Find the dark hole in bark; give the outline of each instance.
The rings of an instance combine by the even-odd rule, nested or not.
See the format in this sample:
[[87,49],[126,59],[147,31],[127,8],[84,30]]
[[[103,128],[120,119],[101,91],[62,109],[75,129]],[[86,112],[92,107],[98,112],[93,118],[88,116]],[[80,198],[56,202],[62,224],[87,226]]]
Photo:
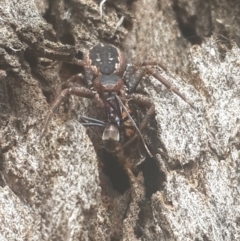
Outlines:
[[133,29],[133,23],[131,19],[124,19],[123,24],[122,24],[124,28],[125,28],[129,31]]
[[1,79],[0,82],[0,118],[2,118],[2,115],[7,113],[9,108],[9,103],[8,105],[9,100],[8,95],[8,91],[7,80],[5,79]]
[[175,11],[176,17],[179,27],[180,30],[182,34],[192,45],[196,44],[200,45],[201,44],[203,40],[202,37],[197,34],[196,27],[197,17],[195,16],[191,16],[187,18],[184,16],[187,16],[187,13],[183,12],[186,10],[180,8],[177,1],[175,1],[175,2],[173,5],[173,10]]
[[49,3],[49,8],[48,8],[43,16],[43,17],[46,21],[54,26],[55,26],[56,22],[56,20],[54,16],[53,14],[52,16],[52,4],[50,0]]
[[[148,200],[147,200],[143,202],[140,207],[141,209],[138,216],[139,218],[136,225],[134,229],[134,232],[137,238],[143,238],[144,240],[145,229],[146,231],[146,226],[149,221],[149,220],[153,220],[151,204]],[[154,225],[152,225],[147,227],[152,234],[156,233],[156,230]]]
[[114,154],[109,153],[104,149],[98,152],[98,156],[101,162],[103,163],[102,170],[107,177],[109,177],[110,180],[112,185],[115,190],[122,194],[124,194],[125,191],[130,188],[129,180],[127,175],[124,170],[122,165],[118,162],[118,160],[117,156],[113,155]]
[[22,120],[16,119],[13,121],[13,125],[18,133],[21,134],[23,134],[24,130],[23,132],[23,123],[20,121]]
[[80,51],[78,51],[75,57],[78,59],[83,59],[83,53]]
[[164,172],[163,172],[160,170],[159,169],[158,163],[156,157],[150,158],[151,157],[147,157],[145,161],[139,166],[139,168],[142,172],[144,177],[144,181],[146,189],[146,197],[150,199],[152,195],[153,194],[162,188],[163,182],[164,182],[166,178]]
[[202,38],[199,36],[198,35],[195,28],[195,24],[196,20],[195,16],[193,16],[189,18],[188,22],[184,23],[179,19],[178,18],[178,22],[180,30],[185,38],[193,45],[198,44],[199,46],[202,42]]
[[56,19],[56,13],[54,13],[54,10],[51,1],[49,1],[49,7],[43,16],[43,17],[48,23],[52,25],[54,29],[57,33],[57,36],[61,43],[66,44],[74,45],[75,44],[75,40],[72,34],[69,32],[71,29],[70,23],[67,21],[66,20],[60,21]]
[[115,237],[111,237],[111,241],[120,241],[121,239]]
[[144,233],[143,234],[144,230],[141,226],[137,225],[136,226],[134,230],[134,232],[137,238],[141,238],[142,237]]
[[208,239],[207,235],[204,234],[203,236],[203,240],[205,241],[209,241],[209,237]]
[[138,1],[136,0],[126,0],[126,2],[129,8],[134,2]]
[[24,51],[24,57],[25,59],[29,64],[31,68],[35,68],[37,66],[38,62],[38,61],[33,51],[29,49],[26,49],[25,53]]
[[75,45],[75,40],[72,34],[68,33],[64,33],[60,38],[61,43],[65,44],[74,45]]
[[3,168],[3,160],[4,162],[3,156],[3,152],[1,148],[0,149],[0,186],[3,187],[5,186],[5,183],[3,177],[3,172],[2,174]]

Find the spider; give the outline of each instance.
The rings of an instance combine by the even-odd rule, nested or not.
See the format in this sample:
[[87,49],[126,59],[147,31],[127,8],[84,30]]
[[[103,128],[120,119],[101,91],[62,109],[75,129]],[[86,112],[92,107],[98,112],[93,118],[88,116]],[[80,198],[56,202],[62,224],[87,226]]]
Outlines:
[[[135,140],[140,137],[149,155],[152,156],[145,143],[141,134],[141,130],[147,125],[149,119],[155,112],[155,106],[150,98],[141,94],[134,93],[137,87],[145,73],[153,76],[169,89],[171,90],[180,97],[192,107],[194,106],[175,88],[168,82],[156,71],[149,65],[158,65],[163,68],[161,65],[156,62],[144,62],[133,65],[136,71],[132,71],[129,65],[126,64],[123,53],[116,47],[110,44],[99,43],[88,50],[84,55],[83,60],[75,60],[76,64],[84,68],[84,76],[80,74],[74,75],[60,86],[57,91],[57,95],[52,105],[43,127],[41,137],[42,137],[47,127],[49,121],[52,115],[57,109],[64,98],[70,95],[74,95],[85,98],[94,99],[98,106],[105,109],[107,114],[107,122],[104,122],[86,117],[82,118],[86,126],[101,126],[105,127],[102,137],[103,142],[105,142],[105,146],[108,151],[119,151],[119,149],[123,149]],[[124,112],[138,133],[134,135],[134,136],[120,147],[119,148],[120,139],[119,130],[123,120],[123,114]],[[139,126],[137,126],[129,113],[128,100],[136,104],[145,106],[147,110],[145,115]],[[86,87],[76,82],[78,81],[85,83]],[[115,143],[114,145],[109,145],[109,141]]]

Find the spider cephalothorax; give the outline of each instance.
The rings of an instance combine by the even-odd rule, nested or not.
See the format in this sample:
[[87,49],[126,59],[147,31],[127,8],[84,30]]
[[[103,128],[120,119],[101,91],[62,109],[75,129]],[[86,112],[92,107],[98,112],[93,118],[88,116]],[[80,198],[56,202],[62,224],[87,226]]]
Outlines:
[[[119,133],[119,130],[124,121],[123,113],[125,113],[137,132],[127,143],[121,143],[121,145],[112,145],[113,152],[118,151],[121,147],[125,147],[139,137],[141,138],[150,156],[151,154],[145,144],[140,132],[147,124],[149,118],[154,114],[155,110],[154,104],[150,98],[144,95],[134,93],[135,90],[145,73],[153,76],[169,89],[170,89],[193,107],[193,106],[178,90],[174,88],[156,71],[149,66],[152,65],[160,65],[155,62],[149,62],[137,63],[130,66],[139,71],[130,71],[130,69],[125,61],[122,51],[113,45],[100,43],[94,46],[85,53],[83,60],[74,60],[77,64],[84,67],[84,77],[80,74],[75,75],[61,85],[57,95],[46,120],[42,132],[42,136],[46,128],[52,113],[56,110],[65,97],[71,95],[92,99],[95,99],[96,103],[105,110],[107,118],[107,122],[103,122],[95,119],[91,119],[84,122],[85,126],[100,126],[105,127],[102,138],[104,143],[108,143],[108,139],[110,141],[121,142]],[[129,110],[126,103],[130,101],[148,108],[143,119],[139,125],[137,126],[129,113]],[[106,149],[110,152],[110,148],[106,145]],[[87,88],[83,85],[84,81]]]

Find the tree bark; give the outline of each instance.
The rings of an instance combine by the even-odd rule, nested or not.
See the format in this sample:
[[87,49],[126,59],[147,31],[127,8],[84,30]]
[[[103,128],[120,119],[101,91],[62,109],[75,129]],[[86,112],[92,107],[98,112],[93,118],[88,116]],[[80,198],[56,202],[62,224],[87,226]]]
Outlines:
[[[13,1],[0,0],[0,185],[0,239],[4,241],[15,240],[175,240],[240,240],[239,166],[240,158],[240,109],[240,59],[240,1],[166,0],[109,1],[77,0],[55,0],[47,1],[31,0]],[[153,77],[145,75],[137,91],[151,98],[155,105],[155,115],[150,121],[144,133],[144,137],[155,158],[146,158],[137,171],[132,167],[141,160],[130,153],[117,157],[99,149],[101,137],[88,132],[79,122],[79,116],[98,116],[102,111],[90,100],[71,96],[60,108],[58,115],[54,115],[42,140],[39,139],[42,127],[54,97],[57,86],[74,74],[83,72],[82,68],[70,63],[74,55],[81,59],[84,52],[98,42],[112,43],[122,49],[128,63],[143,61],[158,61],[167,68],[154,68],[195,105],[194,109]],[[120,163],[125,163],[124,169]]]

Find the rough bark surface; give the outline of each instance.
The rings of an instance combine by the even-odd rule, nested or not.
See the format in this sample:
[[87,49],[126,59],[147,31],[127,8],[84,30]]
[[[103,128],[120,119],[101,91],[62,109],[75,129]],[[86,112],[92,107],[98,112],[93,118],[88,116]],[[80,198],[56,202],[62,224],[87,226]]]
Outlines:
[[[52,0],[48,1],[32,0],[14,1],[0,0],[0,196],[0,240],[99,240],[193,240],[197,241],[218,240],[240,240],[240,176],[239,172],[240,156],[240,57],[240,1],[168,0],[106,1],[100,10],[101,1],[85,0]],[[138,174],[130,168],[141,160],[130,154],[117,158],[98,150],[95,138],[90,139],[85,129],[79,122],[80,115],[95,116],[102,111],[89,100],[72,97],[59,109],[59,114],[52,118],[45,135],[40,141],[39,136],[57,86],[71,76],[84,70],[68,63],[74,55],[80,57],[89,47],[99,42],[113,43],[123,49],[128,63],[147,60],[159,61],[167,67],[167,71],[159,70],[164,77],[194,103],[195,110],[152,77],[146,76],[137,90],[154,100],[156,112],[144,135],[154,154],[154,158],[148,158],[141,165]],[[129,168],[122,169],[112,162],[129,163]],[[125,20],[118,26],[122,16]]]

